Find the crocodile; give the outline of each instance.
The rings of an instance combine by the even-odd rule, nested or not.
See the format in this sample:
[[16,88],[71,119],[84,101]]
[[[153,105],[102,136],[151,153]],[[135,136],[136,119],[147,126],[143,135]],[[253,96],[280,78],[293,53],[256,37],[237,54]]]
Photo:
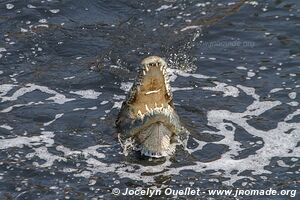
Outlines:
[[116,121],[116,126],[121,134],[119,135],[133,139],[137,150],[141,152],[141,155],[158,158],[167,156],[174,152],[178,137],[184,129],[176,112],[173,102],[173,97],[169,81],[169,77],[167,73],[167,63],[161,58],[157,56],[151,56],[142,60],[139,71],[134,83],[129,92],[126,99],[123,103]]

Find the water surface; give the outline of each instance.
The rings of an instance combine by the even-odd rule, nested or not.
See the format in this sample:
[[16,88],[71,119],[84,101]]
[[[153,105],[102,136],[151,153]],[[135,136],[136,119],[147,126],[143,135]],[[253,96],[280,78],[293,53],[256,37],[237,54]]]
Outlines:
[[[125,197],[111,195],[112,188],[119,188],[122,192],[127,188],[165,188],[182,189],[187,187],[198,188],[205,192],[209,189],[229,189],[233,188],[254,189],[298,190],[297,198],[299,194],[300,95],[299,2],[295,0],[285,1],[278,0],[258,1],[126,1],[73,1],[69,0],[59,1],[15,1],[9,0],[0,2],[0,195],[1,199],[121,199]],[[166,159],[150,160],[144,159],[133,153],[126,157],[122,153],[114,124],[119,108],[135,78],[139,61],[149,55],[159,55],[168,61],[175,106],[183,124],[191,132],[186,148],[178,147],[175,155]],[[225,196],[210,196],[203,192],[200,197],[191,195],[190,199],[229,199]],[[257,196],[256,199],[289,199],[289,196]],[[177,198],[176,196],[160,196],[154,198],[161,199]],[[240,199],[254,199],[243,195]],[[178,196],[180,200],[187,196]]]

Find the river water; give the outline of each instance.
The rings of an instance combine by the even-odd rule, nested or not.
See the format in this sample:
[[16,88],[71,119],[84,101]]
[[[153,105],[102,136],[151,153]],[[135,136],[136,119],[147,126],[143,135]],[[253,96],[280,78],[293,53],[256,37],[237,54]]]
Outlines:
[[[207,191],[211,189],[252,189],[299,190],[297,195],[257,196],[253,197],[242,195],[238,199],[291,199],[299,199],[300,111],[299,105],[300,101],[300,36],[300,2],[296,0],[238,1],[211,1],[159,0],[151,1],[41,0],[1,0],[0,8],[0,199],[123,199],[127,197],[113,195],[112,190],[117,187],[122,193],[128,188],[174,189],[199,188],[201,192],[200,196],[170,195],[155,196],[154,199],[233,199],[232,196],[211,196]],[[186,147],[178,146],[175,154],[168,159],[146,159],[133,152],[125,156],[119,143],[114,123],[120,107],[135,78],[139,61],[149,55],[159,55],[167,60],[176,109],[184,125],[190,132]],[[133,200],[146,197],[132,196]]]

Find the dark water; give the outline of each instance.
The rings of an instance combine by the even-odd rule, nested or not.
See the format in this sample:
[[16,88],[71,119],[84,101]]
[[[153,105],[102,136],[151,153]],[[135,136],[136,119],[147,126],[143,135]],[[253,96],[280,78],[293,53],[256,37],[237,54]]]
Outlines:
[[[299,14],[300,2],[296,0],[254,1],[109,1],[76,1],[66,0],[22,1],[2,0],[0,6],[0,199],[123,199],[128,197],[112,195],[112,188],[119,188],[123,193],[126,188],[183,189],[188,187],[201,189],[201,196],[155,196],[155,199],[233,199],[233,196],[211,196],[206,192],[210,189],[255,189],[298,190],[293,199],[299,199],[300,111],[299,105],[300,79],[300,18]],[[158,160],[147,160],[133,153],[125,157],[118,141],[114,122],[120,106],[135,77],[140,60],[149,55],[160,55],[169,62],[175,105],[182,122],[191,133],[186,148],[178,147],[175,155],[170,158]],[[271,196],[240,196],[239,199],[291,199],[291,195]],[[150,198],[134,196],[133,198]]]

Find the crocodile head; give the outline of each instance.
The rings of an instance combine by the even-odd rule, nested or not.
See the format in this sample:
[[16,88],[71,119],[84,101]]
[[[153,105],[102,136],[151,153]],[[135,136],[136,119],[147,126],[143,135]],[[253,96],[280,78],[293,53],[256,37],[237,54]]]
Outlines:
[[125,101],[123,102],[116,124],[121,133],[127,137],[134,138],[142,154],[151,157],[162,157],[167,155],[175,138],[182,130],[180,123],[179,118],[174,109],[168,75],[166,70],[167,64],[162,58],[156,56],[152,56],[144,59],[141,63],[138,75]]

